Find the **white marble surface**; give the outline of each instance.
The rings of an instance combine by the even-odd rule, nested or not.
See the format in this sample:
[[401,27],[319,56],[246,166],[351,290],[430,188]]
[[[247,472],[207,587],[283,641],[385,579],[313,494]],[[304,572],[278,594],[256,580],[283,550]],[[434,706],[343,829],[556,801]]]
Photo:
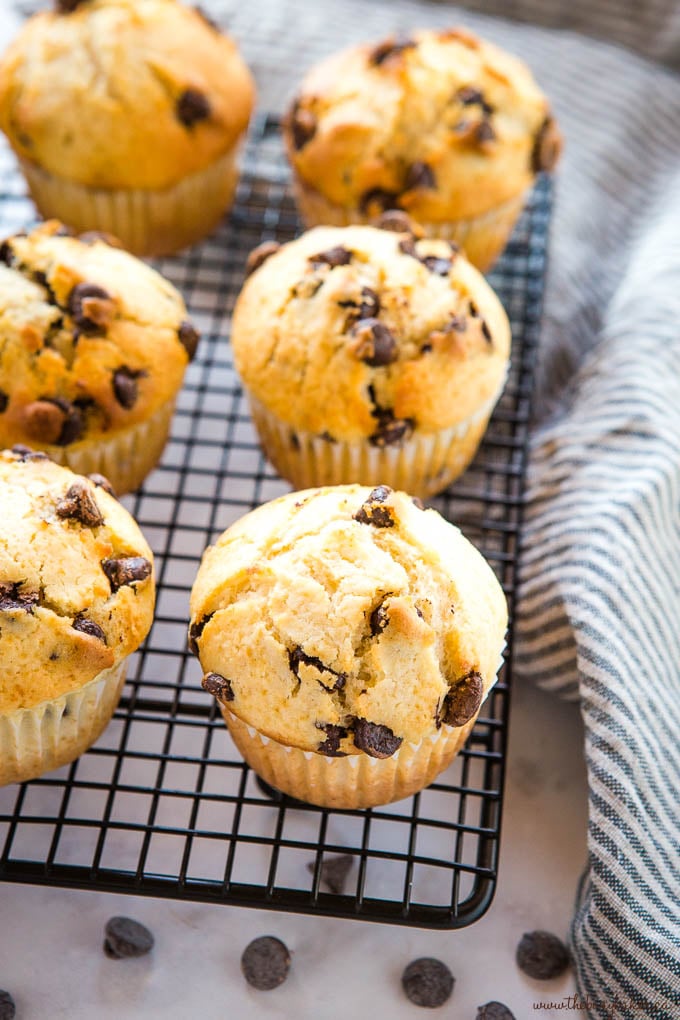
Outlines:
[[[515,945],[524,931],[542,927],[566,937],[578,878],[584,864],[587,800],[581,726],[577,708],[519,683],[513,693],[507,784],[497,895],[487,914],[478,923],[457,932],[439,932],[226,907],[0,884],[0,987],[10,989],[18,1005],[18,1020],[151,1020],[294,1018],[336,1020],[341,1016],[404,1019],[422,1015],[401,993],[401,969],[416,956],[431,955],[446,961],[457,979],[450,1003],[432,1014],[474,1020],[477,1005],[494,998],[508,1004],[518,1020],[572,1015],[564,1010],[536,1009],[533,1004],[550,999],[557,1002],[574,992],[573,975],[542,984],[523,977],[514,964]],[[264,933],[282,937],[294,956],[288,981],[275,991],[258,992],[247,987],[240,973],[239,956],[249,940]],[[112,962],[101,952],[103,925],[115,913],[143,920],[155,933],[156,947],[148,958]]]

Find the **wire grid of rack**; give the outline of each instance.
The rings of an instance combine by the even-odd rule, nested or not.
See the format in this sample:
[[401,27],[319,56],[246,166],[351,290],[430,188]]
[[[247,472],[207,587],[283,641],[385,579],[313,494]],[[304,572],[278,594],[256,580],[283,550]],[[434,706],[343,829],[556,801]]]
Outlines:
[[[490,277],[509,314],[514,336],[511,375],[478,456],[463,478],[433,503],[479,547],[493,565],[509,599],[511,618],[506,663],[468,742],[453,764],[426,790],[400,802],[366,811],[332,811],[292,801],[263,787],[235,749],[214,703],[200,688],[200,668],[186,648],[189,591],[204,548],[243,513],[289,489],[261,456],[232,364],[228,339],[231,310],[242,281],[247,253],[264,239],[290,240],[299,230],[275,118],[260,116],[251,130],[234,209],[214,236],[181,257],[156,260],[155,265],[180,288],[204,337],[180,395],[171,438],[161,464],[139,492],[125,500],[155,551],[158,582],[157,613],[149,639],[133,657],[119,710],[98,743],[75,763],[32,782],[0,789],[0,879],[234,904],[441,928],[459,928],[480,917],[491,902],[496,882],[502,806],[517,561],[533,371],[538,340],[550,205],[550,182],[540,178],[510,244]],[[8,152],[1,152],[0,224],[6,234],[33,216]],[[343,893],[330,892],[323,879],[323,863],[341,853],[353,860]]]

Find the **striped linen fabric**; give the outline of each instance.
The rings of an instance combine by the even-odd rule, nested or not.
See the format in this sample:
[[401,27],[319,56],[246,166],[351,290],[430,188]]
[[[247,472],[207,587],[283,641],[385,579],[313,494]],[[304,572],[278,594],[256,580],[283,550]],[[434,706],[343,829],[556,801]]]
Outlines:
[[252,0],[247,4],[224,0],[214,7],[239,40],[257,75],[263,107],[281,110],[306,66],[338,47],[420,25],[466,24],[527,60],[552,102],[566,138],[565,155],[558,175],[527,506],[516,668],[559,695],[582,700],[589,785],[589,858],[576,903],[570,940],[580,995],[592,1020],[680,1020],[680,279],[680,80],[668,69],[623,49],[593,40],[584,33],[603,34],[670,61],[677,55],[680,26],[676,0],[575,2],[515,0],[496,9],[527,19],[540,8],[543,23],[567,17],[572,30],[558,31],[407,0],[368,4],[355,0]]

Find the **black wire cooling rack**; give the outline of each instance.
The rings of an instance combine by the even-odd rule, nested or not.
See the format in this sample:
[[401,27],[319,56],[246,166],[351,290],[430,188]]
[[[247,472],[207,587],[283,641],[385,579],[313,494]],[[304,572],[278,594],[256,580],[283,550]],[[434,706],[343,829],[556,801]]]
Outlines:
[[[533,370],[538,339],[550,206],[550,182],[540,178],[510,244],[490,277],[511,319],[514,340],[511,375],[478,456],[461,481],[436,501],[436,506],[474,541],[494,566],[510,602],[511,617],[506,664],[466,747],[439,780],[417,795],[388,806],[364,811],[329,811],[268,794],[235,750],[213,700],[200,689],[200,669],[186,647],[189,592],[204,548],[244,512],[288,490],[261,456],[234,371],[228,339],[232,307],[242,281],[247,253],[264,239],[290,240],[299,230],[275,119],[262,116],[251,130],[234,209],[215,235],[186,255],[154,263],[183,293],[203,339],[180,396],[172,434],[162,462],[139,492],[126,500],[155,552],[158,580],[157,614],[149,639],[132,660],[120,708],[99,742],[76,762],[30,783],[0,788],[0,880],[197,900],[442,928],[459,928],[480,917],[492,900],[497,874],[513,638],[512,624]],[[0,151],[0,224],[6,234],[33,218],[9,153]],[[322,865],[339,854],[349,855],[351,866],[342,892],[329,892]]]

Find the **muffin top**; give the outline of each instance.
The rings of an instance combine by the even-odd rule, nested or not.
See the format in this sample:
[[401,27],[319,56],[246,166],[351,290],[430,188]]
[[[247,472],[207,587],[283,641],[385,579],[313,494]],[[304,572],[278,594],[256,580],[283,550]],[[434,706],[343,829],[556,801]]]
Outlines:
[[42,12],[29,19],[0,62],[0,124],[18,155],[69,181],[97,188],[164,189],[209,165],[233,145],[247,126],[254,100],[254,83],[232,40],[222,34],[199,10],[182,6],[174,0],[57,0],[54,11]]
[[523,62],[460,28],[441,31],[415,31],[410,37],[354,47],[328,58],[309,72],[289,113],[285,130],[290,161],[305,183],[320,192],[326,199],[370,218],[386,208],[401,207],[424,222],[474,217],[511,199],[529,187],[537,171],[551,169],[559,155],[561,140],[547,102]]
[[151,626],[154,604],[152,553],[131,515],[106,489],[106,480],[96,475],[94,482],[50,461],[45,455],[19,447],[0,452],[0,515],[3,522],[0,543],[0,713],[30,707],[81,687],[103,670],[112,667],[138,647]]
[[283,744],[329,755],[365,753],[373,757],[390,757],[404,741],[417,743],[444,725],[460,726],[472,718],[495,679],[507,621],[505,598],[493,572],[479,552],[433,509],[423,510],[407,495],[382,486],[372,489],[351,485],[297,491],[260,507],[229,528],[205,554],[192,591],[190,641],[204,671],[203,686],[242,721]]
[[428,432],[456,425],[496,398],[505,378],[510,344],[509,322],[497,297],[483,277],[448,241],[418,238],[406,215],[387,213],[381,221],[385,228],[362,226],[315,228],[277,250],[271,243],[254,253],[251,265],[268,256],[246,281],[234,312],[232,339],[236,366],[251,394],[283,421],[298,429],[346,442],[365,438],[378,447],[397,443],[417,429]]
[[148,418],[179,390],[187,363],[198,342],[198,334],[187,320],[183,299],[169,282],[137,259],[100,239],[98,235],[62,236],[61,226],[52,220],[27,234],[10,237],[0,245],[0,448],[22,442],[46,448],[95,439]]

